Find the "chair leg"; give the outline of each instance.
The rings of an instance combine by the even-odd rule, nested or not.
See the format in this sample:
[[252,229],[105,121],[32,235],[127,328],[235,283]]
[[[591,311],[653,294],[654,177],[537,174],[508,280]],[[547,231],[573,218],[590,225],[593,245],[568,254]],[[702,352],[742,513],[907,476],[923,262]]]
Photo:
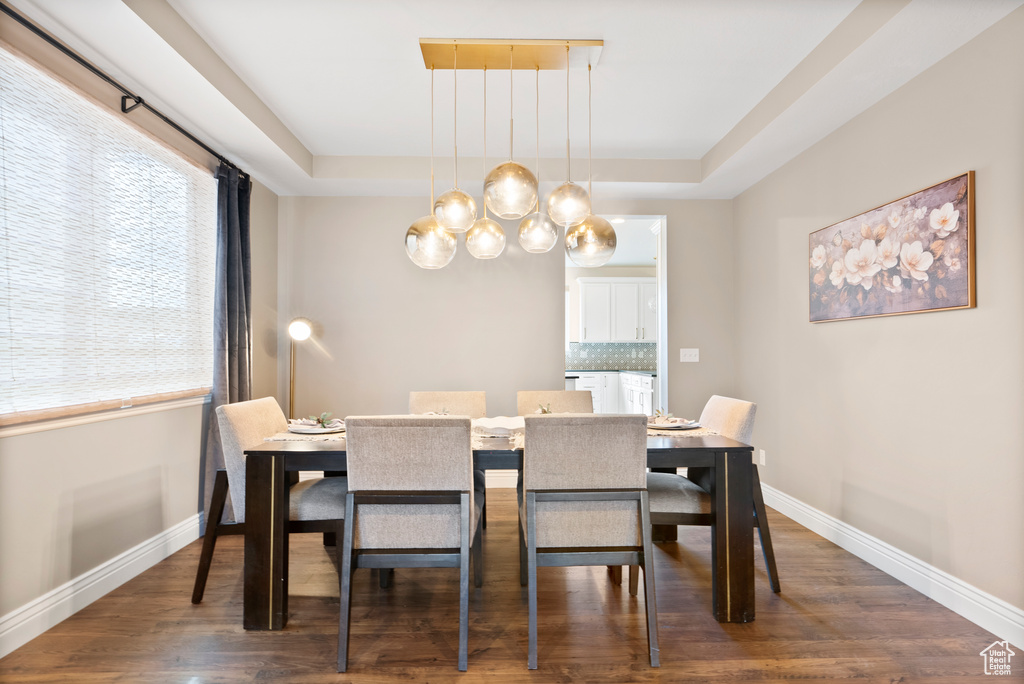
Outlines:
[[211,500],[209,514],[207,518],[203,544],[193,591],[191,602],[196,605],[202,601],[216,543],[218,529],[223,513],[228,491],[227,473],[223,470],[217,470]]
[[528,591],[528,669],[537,669],[537,631],[538,627],[537,598],[536,503],[536,496],[534,492],[525,492],[526,504],[527,531],[526,529]]
[[392,586],[394,582],[394,568],[381,568],[379,571],[379,588],[388,588]]
[[629,591],[630,595],[635,596],[638,594],[639,574],[640,567],[632,564],[629,568]]
[[487,510],[486,505],[486,501],[484,501],[481,507],[481,525],[482,529],[486,529],[487,525],[486,512]]
[[470,530],[471,511],[470,494],[466,492],[461,495],[460,553],[460,590],[458,671],[464,672],[468,669],[468,624],[470,569],[470,548],[473,535]]
[[771,539],[770,533],[757,466],[755,465],[752,470],[752,488],[755,519],[770,584],[774,593],[781,593],[781,586]]
[[[520,582],[521,586],[527,586],[528,582],[528,574],[527,569],[528,561],[527,556],[528,556],[522,520],[519,519],[518,527],[520,550],[519,556],[520,562]],[[517,510],[517,519],[519,518]]]
[[622,579],[622,566],[617,565],[613,566],[609,565],[611,566],[606,566],[610,579],[612,583],[617,585],[621,585]]
[[482,536],[482,521],[478,521],[470,551],[472,558],[472,562],[474,573],[474,586],[478,588],[482,587],[483,581]]
[[653,559],[653,545],[650,518],[648,493],[645,489],[641,494],[640,504],[642,541],[643,547],[642,569],[645,581],[645,600],[650,661],[652,667],[660,667],[660,651],[658,641],[657,614]]
[[347,671],[347,659],[349,643],[351,603],[351,589],[354,534],[354,520],[355,516],[354,495],[350,492],[346,498],[346,506],[343,537],[341,539],[341,556],[339,570],[340,600],[337,672],[343,672]]

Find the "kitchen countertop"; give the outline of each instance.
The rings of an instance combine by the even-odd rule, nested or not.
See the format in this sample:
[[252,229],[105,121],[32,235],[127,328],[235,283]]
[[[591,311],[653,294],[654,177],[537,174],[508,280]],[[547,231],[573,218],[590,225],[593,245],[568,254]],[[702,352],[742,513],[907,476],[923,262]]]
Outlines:
[[632,370],[618,370],[612,369],[590,370],[571,370],[565,369],[565,377],[574,376],[579,376],[580,374],[597,373],[607,373],[611,372],[626,373],[642,375],[653,377],[657,376],[656,371]]

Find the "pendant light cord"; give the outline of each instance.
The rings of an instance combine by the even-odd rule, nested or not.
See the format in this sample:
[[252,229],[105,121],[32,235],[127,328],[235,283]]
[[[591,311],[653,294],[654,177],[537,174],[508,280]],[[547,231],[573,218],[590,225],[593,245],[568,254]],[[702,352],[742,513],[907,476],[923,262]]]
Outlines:
[[539,74],[540,68],[538,64],[536,68],[535,101],[536,129],[536,160],[538,191],[538,211],[540,211],[539,200],[540,173],[539,154]]
[[[487,148],[486,121],[487,115],[487,108],[486,104],[487,100],[486,91],[486,76],[487,68],[484,64],[483,71],[483,166],[483,175],[486,181],[487,175],[487,156],[486,152]],[[487,205],[486,196],[483,199],[483,205],[484,211],[483,218],[487,220]]]
[[591,73],[591,65],[588,63],[588,192],[592,201],[593,196],[592,189],[592,96]]
[[458,166],[457,143],[457,45],[453,45],[453,51],[454,55],[453,62],[453,93],[454,97],[453,110],[453,143],[454,165],[454,188],[458,190]]
[[510,131],[509,135],[510,139],[509,161],[513,161],[513,115],[514,111],[513,102],[513,60],[514,46],[510,46],[510,65],[509,69],[510,73]]
[[567,133],[566,146],[566,158],[567,182],[571,182],[570,140],[569,111],[569,46],[567,43],[566,48],[566,129]]
[[431,64],[431,137],[430,178],[430,215],[433,216],[434,212],[435,190],[434,185],[434,65]]

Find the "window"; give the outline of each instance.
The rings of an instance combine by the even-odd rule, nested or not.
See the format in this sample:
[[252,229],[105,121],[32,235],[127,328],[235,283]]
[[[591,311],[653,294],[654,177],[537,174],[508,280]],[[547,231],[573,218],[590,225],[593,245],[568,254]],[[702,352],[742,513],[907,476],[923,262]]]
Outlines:
[[58,80],[6,50],[0,49],[0,392],[0,424],[137,403],[212,385],[214,272],[216,245],[216,181],[208,170],[199,167]]

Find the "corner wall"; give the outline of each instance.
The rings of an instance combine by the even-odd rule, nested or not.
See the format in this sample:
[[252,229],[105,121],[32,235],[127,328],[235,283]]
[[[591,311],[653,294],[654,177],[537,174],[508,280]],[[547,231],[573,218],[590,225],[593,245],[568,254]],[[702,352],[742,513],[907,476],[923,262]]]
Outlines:
[[[761,480],[778,490],[1018,608],[1024,608],[1024,457],[1024,269],[1020,266],[1024,246],[1024,9],[1011,15],[735,199],[739,392],[759,404],[757,444],[768,452]],[[808,323],[808,233],[960,174],[976,170],[977,305],[975,309],[814,324]]]

